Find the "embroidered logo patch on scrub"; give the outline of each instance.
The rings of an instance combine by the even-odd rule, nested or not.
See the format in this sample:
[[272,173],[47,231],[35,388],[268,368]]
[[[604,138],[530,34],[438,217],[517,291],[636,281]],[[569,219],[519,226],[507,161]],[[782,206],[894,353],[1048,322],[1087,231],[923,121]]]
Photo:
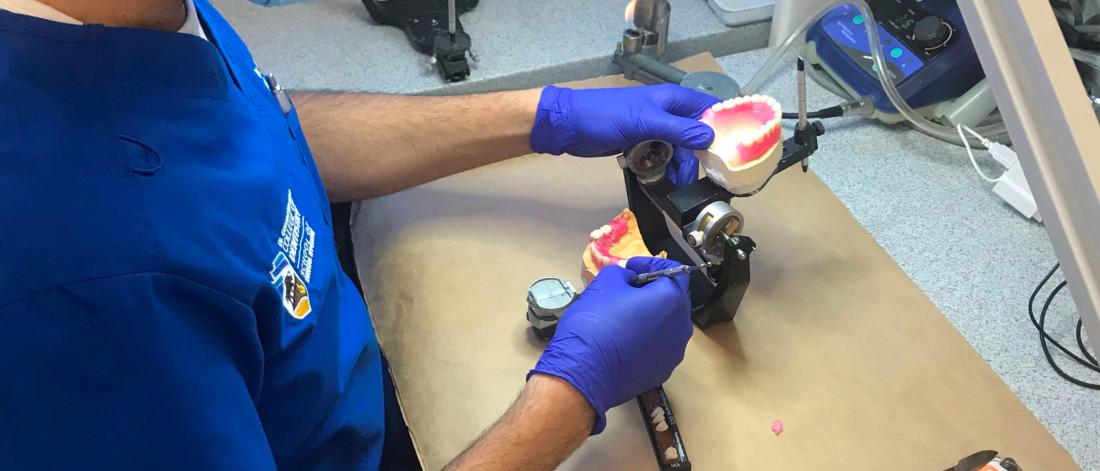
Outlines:
[[292,192],[288,189],[288,199],[285,218],[278,242],[280,250],[273,260],[270,274],[273,286],[280,294],[282,303],[287,312],[296,319],[304,319],[312,310],[309,298],[308,285],[311,275],[316,233],[302,216],[293,199]]

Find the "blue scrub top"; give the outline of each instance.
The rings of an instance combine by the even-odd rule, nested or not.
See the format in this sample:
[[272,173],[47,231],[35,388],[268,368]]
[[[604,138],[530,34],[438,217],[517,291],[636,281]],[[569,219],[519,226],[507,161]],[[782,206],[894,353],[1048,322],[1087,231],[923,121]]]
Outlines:
[[375,469],[378,465],[384,433],[380,354],[364,303],[337,263],[326,194],[295,113],[282,110],[239,37],[205,0],[195,1],[211,42],[189,35],[148,30],[67,25],[0,11],[0,306],[0,469],[37,469]]

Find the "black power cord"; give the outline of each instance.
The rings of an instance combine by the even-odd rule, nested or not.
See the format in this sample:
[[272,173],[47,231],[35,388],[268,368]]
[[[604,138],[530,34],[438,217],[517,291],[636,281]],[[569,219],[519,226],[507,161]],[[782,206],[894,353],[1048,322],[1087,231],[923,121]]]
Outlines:
[[[806,119],[822,119],[857,115],[862,116],[868,116],[872,114],[874,110],[872,105],[869,99],[857,99],[843,104],[829,107],[813,111],[807,112]],[[799,119],[798,113],[792,112],[783,112],[781,117],[788,120]]]
[[1062,34],[1068,46],[1093,51],[1100,51],[1100,41],[1095,40],[1096,31],[1089,27],[1100,23],[1100,15],[1094,15],[1086,20],[1084,16],[1085,11],[1081,1],[1050,0],[1050,4],[1056,13],[1063,13],[1055,16]]
[[[806,119],[819,119],[836,117],[840,117],[844,115],[844,107],[840,105],[830,107],[815,111],[807,112]],[[782,119],[799,119],[798,113],[786,112],[782,112]]]
[[1095,372],[1100,372],[1100,366],[1085,347],[1082,337],[1082,320],[1078,320],[1076,332],[1078,345],[1087,360],[1073,353],[1050,336],[1045,330],[1045,323],[1049,307],[1058,293],[1067,286],[1065,280],[1057,285],[1047,297],[1041,309],[1039,318],[1035,319],[1034,302],[1041,290],[1061,265],[1057,263],[1035,288],[1029,300],[1028,308],[1029,316],[1033,324],[1040,334],[1040,342],[1045,357],[1048,363],[1059,376],[1076,385],[1090,389],[1100,390],[1100,384],[1086,382],[1071,376],[1059,367],[1051,354],[1048,343],[1052,344],[1079,364]]

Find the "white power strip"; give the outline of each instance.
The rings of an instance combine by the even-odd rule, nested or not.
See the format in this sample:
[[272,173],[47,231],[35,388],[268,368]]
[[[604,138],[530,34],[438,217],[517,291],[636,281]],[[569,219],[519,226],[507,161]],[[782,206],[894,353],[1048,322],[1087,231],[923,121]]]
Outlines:
[[758,22],[772,18],[775,0],[708,0],[709,5],[721,22],[729,26],[735,26]]
[[[1022,169],[1016,153],[1006,145],[988,140],[968,127],[960,124],[956,127],[965,145],[969,157],[975,169],[984,180],[995,183],[994,192],[1024,216],[1041,222],[1042,220],[1032,193]],[[987,148],[990,153],[1006,170],[998,178],[991,178],[983,174],[978,167],[968,141],[963,134],[963,129],[978,139]]]

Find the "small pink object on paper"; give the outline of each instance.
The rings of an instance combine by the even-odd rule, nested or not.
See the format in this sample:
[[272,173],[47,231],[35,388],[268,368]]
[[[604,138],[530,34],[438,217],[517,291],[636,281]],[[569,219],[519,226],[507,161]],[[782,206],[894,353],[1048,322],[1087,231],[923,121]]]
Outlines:
[[784,424],[782,420],[778,419],[772,421],[771,430],[774,435],[778,436],[782,434],[784,430]]

